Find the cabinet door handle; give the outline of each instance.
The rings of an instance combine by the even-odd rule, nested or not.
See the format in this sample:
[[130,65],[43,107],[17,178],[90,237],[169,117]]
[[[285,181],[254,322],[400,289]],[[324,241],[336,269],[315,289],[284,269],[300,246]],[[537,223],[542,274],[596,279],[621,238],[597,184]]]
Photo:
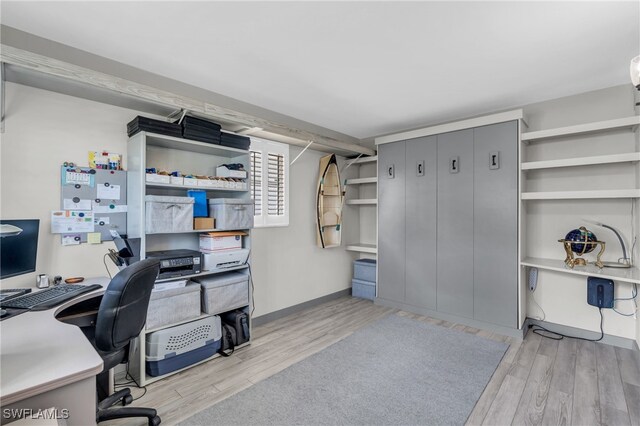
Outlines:
[[394,165],[392,164],[387,167],[387,178],[389,179],[393,179],[395,174],[394,171]]
[[417,176],[424,176],[424,160],[417,162],[416,173]]
[[458,173],[459,171],[459,156],[455,156],[450,158],[449,169],[450,173]]
[[494,152],[490,152],[489,157],[489,169],[494,170],[496,170],[500,168],[500,154],[499,150]]

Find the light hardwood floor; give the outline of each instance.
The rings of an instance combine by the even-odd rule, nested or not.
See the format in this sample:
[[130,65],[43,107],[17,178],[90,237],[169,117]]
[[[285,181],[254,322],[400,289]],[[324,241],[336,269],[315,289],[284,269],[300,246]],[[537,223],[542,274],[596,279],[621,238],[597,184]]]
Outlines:
[[[239,350],[229,358],[218,358],[148,386],[146,395],[132,404],[157,408],[164,425],[174,424],[278,372],[342,339],[362,327],[387,315],[399,315],[511,344],[467,421],[468,425],[531,425],[535,424],[556,425],[640,425],[640,353],[607,345],[566,339],[557,342],[531,333],[522,341],[461,325],[377,306],[368,301],[345,297],[255,328],[251,345]],[[143,420],[119,420],[101,425],[146,424]],[[141,394],[141,389],[133,388],[134,397]]]

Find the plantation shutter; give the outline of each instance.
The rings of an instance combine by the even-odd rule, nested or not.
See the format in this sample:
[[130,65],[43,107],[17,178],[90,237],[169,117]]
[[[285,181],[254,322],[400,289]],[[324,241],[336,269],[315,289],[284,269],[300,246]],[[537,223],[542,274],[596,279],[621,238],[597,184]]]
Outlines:
[[251,171],[250,187],[251,197],[254,201],[254,216],[262,216],[262,153],[259,151],[250,151]]
[[282,216],[285,212],[285,181],[284,156],[280,154],[268,153],[268,216]]

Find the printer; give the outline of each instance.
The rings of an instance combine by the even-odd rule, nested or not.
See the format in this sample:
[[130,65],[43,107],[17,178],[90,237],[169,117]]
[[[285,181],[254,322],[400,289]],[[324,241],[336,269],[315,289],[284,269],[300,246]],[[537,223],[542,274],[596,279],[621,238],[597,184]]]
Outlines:
[[249,255],[249,249],[237,249],[239,250],[221,251],[215,251],[211,252],[203,251],[203,256],[204,270],[209,271],[218,271],[243,265],[247,262]]
[[145,257],[159,260],[160,264],[160,270],[158,279],[162,279],[178,277],[188,275],[199,274],[202,270],[202,255],[199,251],[182,249],[177,250],[155,251],[147,252]]

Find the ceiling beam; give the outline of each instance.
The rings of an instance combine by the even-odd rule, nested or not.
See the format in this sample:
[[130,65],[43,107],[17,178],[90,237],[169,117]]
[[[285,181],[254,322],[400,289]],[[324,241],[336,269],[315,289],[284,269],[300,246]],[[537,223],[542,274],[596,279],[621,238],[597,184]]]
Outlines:
[[216,105],[202,98],[184,95],[105,73],[97,70],[91,69],[5,44],[4,40],[0,47],[0,61],[30,70],[88,85],[100,89],[106,89],[124,95],[131,96],[154,103],[177,109],[184,109],[204,115],[212,119],[241,125],[251,128],[260,128],[267,132],[306,142],[311,140],[320,145],[343,152],[370,155],[375,155],[375,150],[351,142],[347,142],[309,130],[294,127],[283,123],[234,110]]

